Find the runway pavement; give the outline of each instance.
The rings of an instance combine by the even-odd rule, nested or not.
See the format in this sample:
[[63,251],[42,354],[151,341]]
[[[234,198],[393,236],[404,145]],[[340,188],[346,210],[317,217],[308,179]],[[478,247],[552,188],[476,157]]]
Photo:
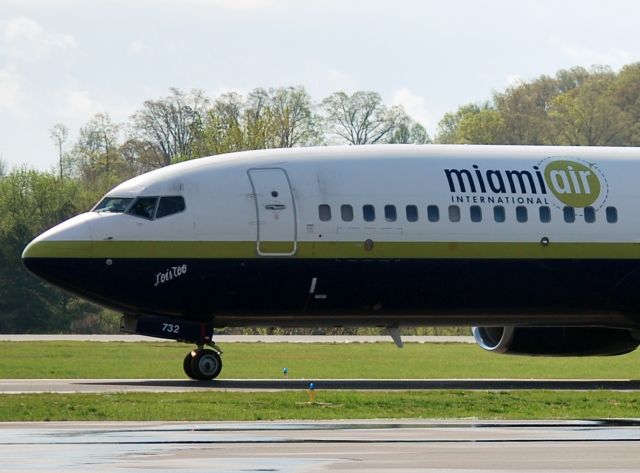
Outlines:
[[637,472],[640,464],[640,424],[636,421],[513,422],[456,421],[452,422],[397,421],[323,422],[159,423],[0,423],[0,471],[28,473],[42,472],[173,472],[276,472],[291,473],[348,472],[425,473],[440,472],[473,473],[500,472],[628,473]]
[[436,390],[440,389],[455,390],[493,390],[497,391],[512,390],[601,390],[640,391],[640,380],[556,380],[488,379],[414,379],[410,380],[360,379],[222,379],[211,381],[196,381],[184,379],[6,379],[0,381],[0,394],[43,393],[98,393],[121,392],[179,392],[213,390],[238,391],[263,391],[306,390],[313,381],[316,390],[332,389],[339,390],[385,390],[389,391],[406,390]]

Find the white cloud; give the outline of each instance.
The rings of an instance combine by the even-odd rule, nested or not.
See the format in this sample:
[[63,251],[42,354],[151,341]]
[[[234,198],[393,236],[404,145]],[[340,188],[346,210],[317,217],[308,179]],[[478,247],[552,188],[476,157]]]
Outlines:
[[355,79],[351,74],[333,67],[327,67],[326,65],[318,63],[308,63],[305,68],[304,74],[302,82],[311,94],[321,99],[335,92],[341,91],[350,94],[357,90],[357,84]]
[[[109,8],[115,9],[140,7],[144,9],[155,8],[164,5],[181,8],[202,7],[210,7],[227,10],[242,11],[260,10],[270,8],[285,8],[296,4],[300,0],[178,0],[111,0],[107,3]],[[20,9],[21,11],[32,10],[40,12],[48,10],[74,9],[83,8],[87,6],[91,9],[95,8],[93,4],[98,2],[82,2],[78,0],[0,0],[3,7]]]
[[[245,11],[266,9],[274,6],[278,3],[274,0],[186,0],[189,2],[205,6],[211,6],[222,9],[231,10],[238,10]],[[180,5],[185,1],[179,1]]]
[[2,0],[3,6],[24,9],[36,9],[52,8],[59,9],[65,7],[70,7],[74,6],[74,1],[77,7],[77,0],[54,0],[56,1],[48,0]]
[[517,74],[513,73],[515,74],[508,74],[505,80],[508,88],[512,87],[516,87],[522,84],[523,82],[522,78]]
[[205,4],[210,4],[219,8],[235,10],[254,10],[270,8],[276,5],[276,0],[195,0]]
[[24,115],[23,106],[24,93],[22,83],[18,75],[7,70],[0,70],[0,110],[7,110],[18,115]]
[[551,37],[549,40],[550,45],[562,54],[570,59],[573,64],[586,66],[597,65],[608,65],[615,69],[636,60],[635,56],[628,50],[620,48],[596,49],[583,46],[579,46],[575,45],[556,37]]
[[2,52],[13,62],[33,63],[47,57],[55,51],[64,51],[75,50],[77,46],[74,36],[68,33],[48,32],[36,21],[28,17],[21,16],[12,18],[0,25],[0,29],[2,40]]
[[427,128],[430,124],[431,120],[429,115],[425,98],[415,94],[407,88],[402,88],[394,91],[392,95],[392,105],[402,105],[409,116]]
[[355,81],[353,77],[348,73],[336,69],[332,69],[328,71],[325,77],[330,88],[336,91],[340,91],[351,92],[355,91]]
[[69,90],[61,92],[55,99],[56,105],[50,119],[55,122],[61,121],[67,123],[72,127],[79,127],[83,125],[97,113],[107,113],[115,123],[119,123],[127,121],[132,114],[140,107],[140,103],[134,103],[118,100],[115,101],[101,98],[95,98],[95,95],[87,90]]
[[142,41],[140,40],[136,40],[129,45],[129,53],[133,55],[140,55],[144,53],[144,52],[148,50],[148,46]]
[[85,90],[68,91],[66,94],[63,101],[64,104],[58,114],[66,119],[75,120],[86,120],[94,114],[101,111],[101,106],[91,98],[89,92]]

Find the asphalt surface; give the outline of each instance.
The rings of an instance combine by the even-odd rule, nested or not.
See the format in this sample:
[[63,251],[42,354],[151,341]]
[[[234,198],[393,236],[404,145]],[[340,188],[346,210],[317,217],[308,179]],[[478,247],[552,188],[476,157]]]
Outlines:
[[238,391],[268,391],[307,390],[312,382],[316,390],[332,389],[337,390],[436,390],[441,389],[458,390],[597,390],[640,391],[640,380],[556,380],[488,379],[413,379],[409,380],[363,379],[323,379],[315,380],[293,379],[222,379],[210,381],[196,381],[185,379],[0,379],[0,394],[47,393],[172,392],[202,391],[207,390]]
[[318,422],[166,423],[0,423],[0,471],[28,473],[42,472],[157,472],[274,472],[293,473],[346,472],[384,472],[388,473],[439,472],[474,473],[499,472],[629,473],[638,471],[640,463],[640,424],[636,421],[615,421],[521,422],[490,422],[472,421],[444,422],[404,421]]

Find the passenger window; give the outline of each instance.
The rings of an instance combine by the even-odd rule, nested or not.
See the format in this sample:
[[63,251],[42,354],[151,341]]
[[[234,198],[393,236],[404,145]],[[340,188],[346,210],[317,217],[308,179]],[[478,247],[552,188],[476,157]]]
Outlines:
[[495,222],[501,223],[505,222],[506,218],[506,214],[505,209],[503,206],[495,206],[493,210],[494,212],[494,218]]
[[342,205],[341,208],[341,216],[342,220],[346,222],[350,222],[353,221],[354,215],[353,211],[353,207],[350,205]]
[[384,209],[385,215],[385,220],[388,222],[392,222],[396,221],[397,217],[397,213],[396,208],[394,205],[385,205]]
[[418,209],[416,205],[407,205],[406,208],[406,217],[407,221],[412,222],[416,222],[418,219]]
[[165,197],[161,197],[159,203],[158,208],[156,212],[156,218],[160,218],[181,212],[185,210],[185,202],[183,197],[179,196],[169,196]]
[[470,217],[472,222],[480,222],[482,219],[482,214],[480,206],[475,205],[470,207]]
[[607,207],[606,210],[606,218],[608,223],[617,223],[618,219],[617,207]]
[[516,218],[517,222],[522,223],[524,223],[528,221],[528,212],[526,207],[524,206],[517,206],[516,209]]
[[428,220],[431,222],[438,222],[439,220],[439,210],[438,206],[434,205],[429,205],[427,208],[427,212]]
[[593,223],[596,221],[596,217],[595,210],[593,207],[585,207],[584,210],[584,218],[586,223]]
[[319,216],[320,220],[323,221],[330,221],[331,219],[331,208],[329,205],[325,204],[321,204],[318,208]]
[[147,219],[152,220],[158,198],[156,197],[138,197],[127,212],[127,214]]
[[545,223],[549,223],[551,220],[551,215],[550,208],[547,206],[541,206],[539,209],[539,216],[540,222]]
[[461,216],[460,207],[455,205],[451,205],[448,209],[449,217],[450,222],[458,222],[461,220]]
[[572,207],[567,206],[563,208],[564,221],[568,223],[573,223],[575,220],[575,209]]
[[375,220],[375,209],[373,205],[368,204],[363,206],[363,219],[367,222],[371,222]]

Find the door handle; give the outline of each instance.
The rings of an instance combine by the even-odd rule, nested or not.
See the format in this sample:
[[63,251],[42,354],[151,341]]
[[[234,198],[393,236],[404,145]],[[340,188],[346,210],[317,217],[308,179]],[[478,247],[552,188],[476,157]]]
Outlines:
[[282,210],[286,208],[287,207],[283,204],[269,204],[265,205],[265,208],[269,210]]

